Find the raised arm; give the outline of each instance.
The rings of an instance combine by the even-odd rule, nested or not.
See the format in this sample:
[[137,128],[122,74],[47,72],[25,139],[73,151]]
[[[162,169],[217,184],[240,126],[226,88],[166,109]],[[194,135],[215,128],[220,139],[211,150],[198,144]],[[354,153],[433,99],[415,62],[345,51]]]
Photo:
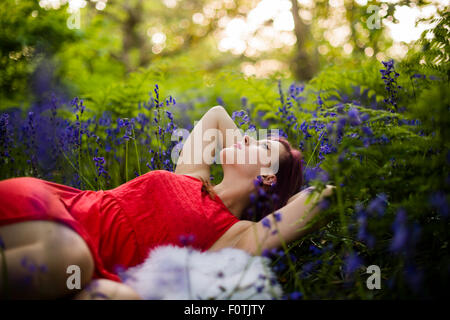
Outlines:
[[[204,154],[205,148],[213,142],[218,143],[220,148],[230,146],[236,142],[241,141],[243,137],[233,120],[222,106],[218,105],[209,109],[195,125],[184,144],[177,162],[175,174],[186,174],[200,176],[206,180],[210,178],[210,167],[215,156],[214,148]],[[227,137],[227,129],[232,129],[238,135],[234,138]],[[208,135],[208,133],[214,132],[214,128],[222,137],[222,141],[219,140],[218,134]],[[196,159],[199,161],[194,161]]]
[[[313,193],[308,203],[305,202],[310,194],[308,189],[302,191],[293,196],[284,207],[269,215],[260,221],[252,223],[242,234],[235,247],[242,249],[254,255],[260,255],[264,249],[280,248],[283,242],[289,243],[317,229],[321,225],[316,223],[310,226],[304,227],[319,213],[320,209],[317,205],[324,197],[330,196],[333,192],[334,186],[328,185],[321,194]],[[281,221],[276,221],[275,213],[281,213]],[[277,233],[272,232],[278,229]],[[266,227],[270,224],[270,228]]]

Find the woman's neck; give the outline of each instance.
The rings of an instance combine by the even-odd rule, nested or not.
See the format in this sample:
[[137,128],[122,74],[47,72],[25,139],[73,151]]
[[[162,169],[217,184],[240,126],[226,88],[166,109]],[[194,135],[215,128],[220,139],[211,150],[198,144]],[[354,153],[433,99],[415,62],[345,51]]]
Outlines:
[[225,205],[233,215],[240,219],[242,215],[245,208],[249,205],[250,201],[249,196],[253,189],[253,182],[244,181],[241,179],[228,179],[224,178],[221,182],[213,187],[214,191],[220,198]]

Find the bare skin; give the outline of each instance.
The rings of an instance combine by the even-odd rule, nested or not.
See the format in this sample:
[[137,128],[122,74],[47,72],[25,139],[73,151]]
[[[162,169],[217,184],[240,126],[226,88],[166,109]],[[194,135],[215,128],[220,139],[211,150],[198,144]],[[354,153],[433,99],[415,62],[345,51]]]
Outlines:
[[[11,224],[0,227],[0,236],[5,244],[4,257],[0,257],[0,299],[57,299],[61,298],[90,299],[140,299],[139,295],[129,286],[104,279],[100,279],[91,281],[94,270],[94,262],[88,247],[84,240],[73,230],[60,223],[38,220],[40,221],[28,221]],[[83,289],[89,284],[88,290],[67,289],[67,280],[70,275],[66,272],[69,265],[76,265],[80,267],[80,284]],[[5,293],[5,280],[3,275],[7,271],[7,283],[8,287]]]

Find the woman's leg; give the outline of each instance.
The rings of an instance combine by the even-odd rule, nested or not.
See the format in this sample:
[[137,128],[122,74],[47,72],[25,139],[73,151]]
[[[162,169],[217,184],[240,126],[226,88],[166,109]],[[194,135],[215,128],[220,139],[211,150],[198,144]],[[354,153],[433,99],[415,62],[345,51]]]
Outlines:
[[129,286],[125,284],[105,279],[95,279],[85,287],[86,288],[72,298],[78,300],[140,300],[142,299],[134,289]]
[[70,290],[67,285],[67,279],[72,275],[66,271],[69,265],[77,265],[80,269],[80,285],[82,289],[91,280],[94,270],[94,262],[89,249],[82,237],[65,225],[50,221],[37,220],[39,221],[28,221],[7,225],[0,227],[0,236],[4,242],[5,248],[0,259],[0,299],[51,299],[62,298],[73,294],[77,289]]

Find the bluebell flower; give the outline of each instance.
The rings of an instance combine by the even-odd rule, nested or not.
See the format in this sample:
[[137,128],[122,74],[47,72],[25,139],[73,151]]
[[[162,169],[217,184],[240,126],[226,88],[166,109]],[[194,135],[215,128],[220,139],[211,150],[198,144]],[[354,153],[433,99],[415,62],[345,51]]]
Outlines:
[[274,214],[275,220],[276,222],[280,222],[282,218],[282,214],[279,212],[275,212]]
[[324,210],[328,208],[330,204],[329,200],[325,199],[322,199],[318,204],[319,211],[320,210]]
[[187,234],[189,235],[180,235],[179,238],[180,243],[184,246],[186,246],[190,245],[194,242],[195,238],[196,237],[192,234]]
[[384,193],[379,193],[381,194],[377,194],[375,199],[372,200],[369,204],[367,208],[368,211],[372,213],[378,213],[378,216],[382,216],[384,213],[386,207],[387,201],[387,195]]
[[333,125],[332,123],[328,123],[326,127],[328,135],[329,133],[330,135],[333,131]]
[[257,293],[260,293],[264,290],[265,286],[263,285],[259,285],[261,286],[257,286],[256,289]]
[[98,177],[103,176],[106,178],[109,176],[107,171],[105,169],[105,161],[104,157],[94,157],[93,159],[95,163],[96,169],[97,167]]
[[351,125],[354,126],[359,125],[361,122],[359,115],[358,109],[353,107],[348,111],[348,115],[350,122]]
[[362,132],[368,136],[372,136],[373,134],[372,130],[368,127],[367,126],[363,126],[362,128],[361,126],[361,130],[364,131]]
[[344,271],[346,274],[350,274],[354,273],[357,269],[361,267],[363,263],[362,259],[354,252],[352,252],[345,258],[344,263]]
[[249,100],[245,97],[241,97],[241,103],[243,107],[247,106],[247,101]]
[[313,137],[309,134],[308,129],[308,124],[305,122],[307,121],[303,121],[301,125],[300,124],[300,129],[303,133],[304,135],[304,139],[307,140],[308,138]]
[[420,79],[421,78],[426,79],[426,75],[417,73],[415,73],[415,74],[410,77],[412,78],[416,78]]
[[297,291],[294,292],[289,295],[289,298],[292,300],[298,300],[302,298],[303,294],[301,292]]
[[[271,253],[269,249],[263,249],[261,255],[262,256],[267,258],[271,258]],[[261,275],[260,276],[261,278]]]
[[271,224],[269,219],[268,218],[264,218],[262,221],[263,228],[264,227],[269,229],[271,228]]
[[273,268],[274,271],[277,272],[281,272],[285,270],[286,269],[286,265],[287,264],[283,263],[280,259],[275,266]]
[[307,262],[303,264],[301,273],[300,274],[301,277],[304,278],[313,273],[316,269],[316,268],[322,264],[322,260],[321,259],[317,259],[319,260],[311,261]]
[[169,119],[172,120],[173,120],[173,114],[169,111],[166,110],[166,113]]
[[265,193],[264,189],[260,188],[258,188],[258,192],[259,196],[263,197],[266,196],[266,191]]
[[[383,79],[386,86],[385,87],[388,93],[388,98],[384,99],[385,104],[390,104],[394,108],[393,112],[397,109],[398,97],[397,90],[402,87],[397,85],[396,79],[399,75],[399,73],[395,71],[394,66],[394,62],[392,58],[390,61],[384,62],[383,60],[382,64],[387,68],[385,70],[381,68],[380,72],[382,75],[381,79]],[[392,74],[395,74],[393,79]]]
[[394,252],[401,252],[405,250],[407,245],[408,239],[408,230],[406,224],[407,219],[406,212],[405,208],[399,208],[397,212],[396,218],[392,226],[394,232],[394,236],[391,242],[390,246],[390,250]]
[[343,130],[347,122],[347,119],[343,117],[341,117],[338,119],[337,126],[337,133],[340,137],[343,133]]
[[423,274],[422,270],[418,269],[415,265],[411,263],[407,263],[404,268],[404,274],[407,282],[410,287],[416,294],[420,292],[423,282]]
[[316,246],[311,244],[309,247],[309,249],[313,254],[314,255],[320,255],[322,252],[322,250]]
[[446,198],[446,194],[442,191],[438,191],[434,193],[429,197],[429,203],[430,203],[432,207],[436,208],[437,210],[442,216],[447,217],[449,216],[449,206]]
[[261,176],[259,174],[256,178],[256,179],[253,180],[253,182],[255,186],[256,187],[261,186],[263,184],[263,180]]
[[390,141],[388,137],[384,134],[380,137],[380,140],[385,144],[386,144]]
[[320,96],[320,93],[317,98],[317,103],[319,107],[319,108],[324,104]]

